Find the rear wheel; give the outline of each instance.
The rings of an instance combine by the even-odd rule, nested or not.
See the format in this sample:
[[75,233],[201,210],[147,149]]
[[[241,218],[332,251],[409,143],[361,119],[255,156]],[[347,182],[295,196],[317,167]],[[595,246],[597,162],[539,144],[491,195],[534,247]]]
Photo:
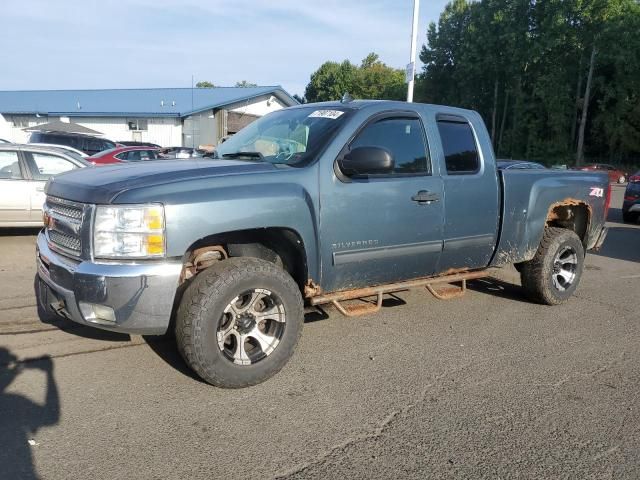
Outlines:
[[253,385],[264,381],[279,371],[293,354],[302,330],[304,316],[302,296],[296,283],[286,271],[270,262],[253,258],[232,258],[220,262],[199,274],[185,292],[177,312],[176,321],[176,340],[181,354],[190,367],[207,382],[220,387],[237,388]]
[[561,228],[551,227],[545,229],[542,240],[533,259],[521,264],[521,280],[526,296],[536,302],[549,305],[557,305],[566,301],[575,291],[578,285],[582,274],[584,263],[584,248],[579,238],[573,231]]

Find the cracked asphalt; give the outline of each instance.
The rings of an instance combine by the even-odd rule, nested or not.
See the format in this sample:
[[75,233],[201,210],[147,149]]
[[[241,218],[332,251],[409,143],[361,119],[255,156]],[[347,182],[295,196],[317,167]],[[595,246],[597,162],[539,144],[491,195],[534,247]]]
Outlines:
[[488,280],[473,281],[465,298],[442,302],[417,289],[385,299],[382,313],[353,319],[341,317],[335,310],[308,311],[303,338],[292,361],[277,376],[262,385],[242,390],[220,390],[202,383],[187,370],[170,339],[119,335],[81,327],[65,321],[45,323],[38,319],[33,295],[34,231],[0,232],[0,479],[56,479],[275,478],[298,479],[367,478],[427,478],[640,479],[640,225],[621,224],[622,189],[615,188],[609,238],[600,254],[590,254],[578,293],[565,306],[549,307],[528,303],[520,293],[518,276],[511,267],[494,272]]

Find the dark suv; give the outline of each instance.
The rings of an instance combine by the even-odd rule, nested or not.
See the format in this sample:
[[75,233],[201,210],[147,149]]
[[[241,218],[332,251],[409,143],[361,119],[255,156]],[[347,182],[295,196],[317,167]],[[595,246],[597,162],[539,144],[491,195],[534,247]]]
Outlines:
[[29,143],[41,143],[63,145],[69,146],[82,151],[88,155],[92,155],[108,149],[115,148],[116,144],[109,140],[92,136],[80,134],[56,132],[33,132],[30,137]]

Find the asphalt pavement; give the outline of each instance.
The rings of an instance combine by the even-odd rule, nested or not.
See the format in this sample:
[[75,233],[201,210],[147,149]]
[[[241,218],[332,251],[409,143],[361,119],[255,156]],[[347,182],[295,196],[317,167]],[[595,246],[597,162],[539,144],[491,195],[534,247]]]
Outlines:
[[575,296],[565,306],[549,307],[528,303],[520,292],[518,275],[512,267],[496,271],[490,279],[470,282],[470,291],[461,299],[440,302],[421,289],[388,297],[380,314],[346,319],[332,309],[308,311],[303,337],[295,355],[282,372],[262,385],[240,390],[219,390],[198,380],[184,364],[170,338],[142,337],[108,333],[62,321],[45,323],[38,318],[33,292],[35,231],[0,231],[0,478],[84,479],[353,478],[425,478],[640,479],[640,225],[624,225],[619,211],[623,189],[615,188],[609,225],[610,234],[601,252],[588,255],[583,280]]

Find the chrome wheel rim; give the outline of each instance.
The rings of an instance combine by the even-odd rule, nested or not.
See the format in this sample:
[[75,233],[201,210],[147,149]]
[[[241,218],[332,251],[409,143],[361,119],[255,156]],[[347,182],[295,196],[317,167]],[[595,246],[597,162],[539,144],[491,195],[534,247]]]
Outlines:
[[554,259],[552,277],[554,287],[560,291],[565,291],[573,285],[576,277],[576,273],[578,265],[578,256],[576,251],[571,247],[565,246],[557,253]]
[[264,289],[253,289],[244,292],[234,298],[226,307],[219,322],[217,332],[217,342],[219,348],[227,359],[238,365],[250,365],[259,362],[274,352],[283,337],[286,321],[286,314],[284,306],[280,298],[271,291]]

